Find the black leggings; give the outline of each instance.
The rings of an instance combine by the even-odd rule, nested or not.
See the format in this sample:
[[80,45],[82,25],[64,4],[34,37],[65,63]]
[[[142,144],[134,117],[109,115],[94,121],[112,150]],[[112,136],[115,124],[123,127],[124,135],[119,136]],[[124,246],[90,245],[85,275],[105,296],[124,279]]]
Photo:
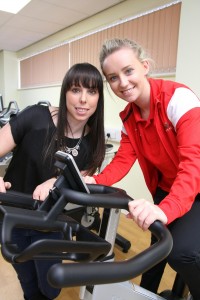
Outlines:
[[[193,205],[189,212],[182,217],[177,219],[168,226],[173,238],[173,248],[171,252],[167,258],[142,275],[141,283],[140,285],[150,291],[156,293],[165,267],[167,263],[179,274],[187,285],[194,299],[195,300],[200,300],[200,231],[200,194],[198,194]],[[159,188],[156,192],[154,199],[154,203],[158,204],[168,193],[164,191]],[[152,236],[151,244],[155,243],[156,239]]]

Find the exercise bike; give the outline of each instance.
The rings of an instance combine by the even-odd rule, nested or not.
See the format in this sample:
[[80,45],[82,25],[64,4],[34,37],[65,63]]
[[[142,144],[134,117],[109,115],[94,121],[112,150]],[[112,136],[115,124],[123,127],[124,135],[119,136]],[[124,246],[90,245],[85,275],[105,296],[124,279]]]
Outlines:
[[19,109],[18,105],[16,101],[10,101],[8,107],[3,109],[0,113],[0,127],[2,127],[7,123],[9,122],[10,118],[11,118],[19,113],[20,110]]
[[[113,237],[116,233],[116,229],[110,235],[106,233],[105,239],[98,235],[93,233],[69,217],[63,221],[60,217],[62,210],[68,202],[83,205],[90,205],[110,209],[110,214],[107,227],[111,230],[114,220],[117,228],[116,215],[120,209],[128,209],[128,202],[132,199],[122,190],[110,187],[95,185],[88,185],[86,190],[84,183],[80,179],[80,173],[77,181],[77,170],[70,170],[71,166],[69,158],[67,154],[60,151],[56,153],[57,161],[56,166],[60,168],[61,174],[57,180],[52,191],[40,207],[33,211],[22,208],[18,208],[4,205],[0,207],[3,214],[2,239],[2,255],[7,261],[18,263],[31,259],[53,258],[58,257],[65,259],[76,261],[76,264],[66,263],[54,265],[49,271],[48,278],[49,282],[55,287],[84,286],[82,293],[81,299],[103,300],[120,299],[135,299],[139,300],[150,299],[166,299],[145,290],[138,286],[131,284],[128,280],[137,276],[152,267],[166,257],[172,249],[172,238],[167,228],[158,221],[154,222],[149,229],[157,238],[158,242],[141,253],[130,259],[123,262],[116,262],[112,260]],[[61,230],[65,236],[65,240],[60,241],[52,240],[48,241],[42,240],[31,245],[21,253],[16,248],[12,243],[11,234],[14,227],[22,227],[35,229],[44,231]]]

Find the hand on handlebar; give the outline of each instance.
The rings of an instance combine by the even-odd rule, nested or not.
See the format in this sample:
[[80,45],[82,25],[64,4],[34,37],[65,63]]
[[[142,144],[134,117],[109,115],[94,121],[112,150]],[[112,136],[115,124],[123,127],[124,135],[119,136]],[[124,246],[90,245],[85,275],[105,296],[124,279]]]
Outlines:
[[83,178],[86,184],[96,184],[96,182],[94,178],[90,176],[87,176],[83,177]]
[[144,230],[144,231],[148,229],[151,224],[155,221],[158,220],[165,224],[167,223],[167,218],[164,212],[156,205],[144,199],[136,199],[138,200],[130,201],[128,205],[129,207],[129,213],[126,218],[131,218],[136,222],[138,226]]
[[11,188],[11,183],[9,182],[5,182],[3,179],[3,177],[0,177],[0,192],[6,192],[6,190]]
[[33,199],[44,201],[49,194],[50,189],[52,189],[54,184],[56,180],[56,178],[52,178],[48,180],[41,184],[36,187],[33,193]]

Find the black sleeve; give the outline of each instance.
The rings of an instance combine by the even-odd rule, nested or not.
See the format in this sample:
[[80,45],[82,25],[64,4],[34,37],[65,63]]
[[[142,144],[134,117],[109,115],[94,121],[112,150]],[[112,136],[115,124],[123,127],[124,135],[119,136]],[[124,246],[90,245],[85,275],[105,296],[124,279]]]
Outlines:
[[11,131],[13,136],[13,138],[16,144],[19,144],[23,138],[26,133],[26,132],[30,131],[33,127],[34,125],[34,129],[37,123],[37,122],[41,122],[44,111],[42,110],[47,108],[45,107],[44,107],[36,105],[31,105],[33,106],[29,106],[18,113],[17,115],[10,119],[9,123],[11,127]]

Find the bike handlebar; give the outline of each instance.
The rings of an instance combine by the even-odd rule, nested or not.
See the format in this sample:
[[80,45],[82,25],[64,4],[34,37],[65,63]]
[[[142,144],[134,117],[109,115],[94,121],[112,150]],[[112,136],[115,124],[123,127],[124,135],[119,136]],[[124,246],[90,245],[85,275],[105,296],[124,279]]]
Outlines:
[[108,283],[122,282],[133,278],[143,273],[158,263],[166,257],[170,253],[172,246],[172,238],[169,232],[165,226],[159,221],[155,221],[149,228],[152,233],[158,238],[158,242],[153,245],[147,249],[130,259],[124,261],[116,262],[100,262],[102,263],[94,262],[89,263],[67,264],[56,264],[51,267],[48,273],[48,281],[52,286],[57,288],[87,285],[107,284]]
[[27,194],[19,192],[7,190],[6,193],[4,193],[0,192],[0,204],[18,207],[24,208],[32,210],[36,210],[40,205],[42,202],[38,200],[34,200],[30,194]]
[[[7,207],[2,206],[1,210],[5,213],[2,231],[2,249],[12,262],[22,262],[30,259],[45,258],[49,258],[50,254],[44,253],[48,248],[50,253],[52,245],[52,252],[56,253],[55,244],[61,251],[67,251],[67,249],[72,249],[69,240],[66,245],[61,241],[54,241],[34,243],[21,253],[11,244],[11,234],[12,230],[15,226],[26,227],[40,230],[54,230],[61,229],[66,231],[67,223],[61,222],[57,218],[67,203],[72,203],[81,205],[108,208],[124,209],[128,210],[128,202],[133,199],[127,195],[125,191],[117,188],[98,185],[88,185],[91,194],[79,192],[66,188],[60,188],[60,197],[48,213],[40,209],[33,211],[19,208]],[[69,264],[58,264],[51,267],[48,274],[48,279],[51,285],[58,288],[64,287],[86,285],[90,285],[119,282],[127,280],[139,275],[154,266],[166,257],[172,249],[172,238],[167,228],[160,221],[156,221],[148,228],[158,240],[155,244],[134,257],[128,260],[121,262],[97,262]],[[88,244],[89,248],[84,250],[91,252],[90,242]],[[81,247],[81,243],[75,246],[78,253],[78,247]],[[62,253],[59,257],[63,258]],[[93,249],[95,253],[95,244]]]
[[[2,245],[1,249],[4,257],[8,262],[23,262],[30,259],[32,256],[32,259],[46,259],[58,257],[63,258],[62,251],[68,251],[71,253],[76,250],[75,260],[90,260],[94,257],[106,255],[110,249],[110,245],[105,244],[103,240],[95,240],[94,237],[89,236],[89,234],[83,226],[77,225],[73,225],[73,230],[77,235],[77,240],[76,248],[70,247],[72,245],[73,241],[67,243],[66,241],[62,244],[55,240],[46,242],[45,240],[39,243],[37,242],[33,243],[21,253],[19,251],[12,243],[12,232],[15,227],[34,229],[42,231],[62,231],[68,239],[70,239],[69,230],[70,225],[60,220],[59,217],[67,203],[73,203],[87,206],[87,204],[92,203],[96,204],[96,207],[108,207],[117,206],[117,208],[128,207],[128,202],[130,199],[124,191],[113,188],[102,186],[91,186],[92,195],[72,190],[67,188],[63,188],[59,190],[60,195],[56,202],[49,211],[41,210],[41,207],[45,205],[45,203],[39,206],[38,210],[34,210],[32,206],[36,206],[40,202],[36,201],[36,202],[26,195],[20,199],[20,193],[3,194],[4,197],[10,198],[9,204],[14,203],[19,205],[29,205],[32,209],[27,209],[16,207],[2,205],[0,208],[4,215],[2,227]],[[82,244],[82,253],[84,248],[84,252],[89,254],[79,255],[78,256],[79,248]],[[52,201],[51,197],[54,193],[53,191],[45,201],[45,202]],[[54,249],[56,244],[60,250],[57,253]],[[51,249],[50,245],[52,245],[52,255],[46,252]],[[79,237],[85,237],[85,240],[78,241]],[[98,253],[100,249],[102,255]],[[64,257],[69,258],[69,254]],[[99,194],[93,194],[97,192]]]

